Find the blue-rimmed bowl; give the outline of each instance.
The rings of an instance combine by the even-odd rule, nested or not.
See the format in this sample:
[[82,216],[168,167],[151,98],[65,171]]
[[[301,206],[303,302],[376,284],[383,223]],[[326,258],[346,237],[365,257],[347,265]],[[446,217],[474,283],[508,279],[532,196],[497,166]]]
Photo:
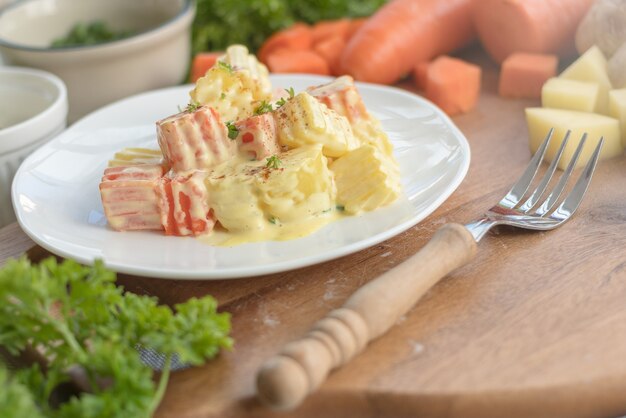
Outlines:
[[[103,105],[140,92],[178,84],[185,79],[189,62],[191,42],[191,25],[195,12],[195,3],[191,0],[25,0],[8,5],[0,11],[0,50],[6,63],[43,69],[58,75],[67,84],[69,104],[69,121],[73,121]],[[131,31],[133,35],[119,40],[95,45],[57,48],[50,47],[53,40],[64,37],[76,23],[89,23],[101,20],[114,31]]]

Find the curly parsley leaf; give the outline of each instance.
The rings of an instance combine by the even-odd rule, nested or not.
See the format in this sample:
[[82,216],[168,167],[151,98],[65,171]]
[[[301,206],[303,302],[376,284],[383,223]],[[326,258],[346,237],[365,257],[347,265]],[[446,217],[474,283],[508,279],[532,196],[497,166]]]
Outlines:
[[228,137],[232,140],[236,139],[239,133],[239,131],[235,124],[231,121],[227,121],[225,125],[226,125],[228,132]]
[[278,169],[282,163],[282,162],[277,155],[273,155],[273,156],[267,158],[266,161],[266,167],[272,169]]
[[[36,367],[18,371],[15,378],[29,390],[37,406],[45,415],[62,418],[79,417],[115,417],[120,416],[149,417],[159,404],[169,376],[170,360],[175,353],[180,360],[197,366],[216,355],[220,349],[233,346],[228,334],[230,327],[230,316],[226,313],[217,313],[217,303],[212,297],[194,298],[173,308],[158,304],[157,298],[130,293],[115,285],[115,274],[98,261],[90,268],[71,261],[58,262],[51,257],[35,266],[25,259],[12,260],[0,269],[0,343],[15,355],[28,347],[39,347],[50,361],[45,375]],[[76,366],[84,372],[92,390],[70,399],[52,412],[47,402],[55,386],[69,379],[66,370]],[[141,346],[149,348],[165,356],[168,360],[157,385],[153,382],[151,369],[142,362],[136,348]],[[111,382],[105,387],[101,387],[100,381]]]

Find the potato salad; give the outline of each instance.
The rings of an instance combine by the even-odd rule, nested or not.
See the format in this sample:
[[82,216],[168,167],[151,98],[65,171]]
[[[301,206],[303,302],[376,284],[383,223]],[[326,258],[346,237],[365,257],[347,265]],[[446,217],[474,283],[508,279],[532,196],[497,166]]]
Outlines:
[[378,120],[369,114],[351,78],[345,75],[321,86],[312,86],[305,91],[296,92],[292,89],[271,89],[267,68],[241,45],[233,45],[197,83],[190,93],[191,101],[185,109],[156,123],[159,149],[128,148],[116,153],[105,170],[99,188],[109,226],[117,231],[153,230],[176,236],[195,236],[215,245],[229,245],[262,240],[281,240],[302,237],[339,218],[377,209],[395,201],[402,192],[398,166],[392,153],[393,149]]

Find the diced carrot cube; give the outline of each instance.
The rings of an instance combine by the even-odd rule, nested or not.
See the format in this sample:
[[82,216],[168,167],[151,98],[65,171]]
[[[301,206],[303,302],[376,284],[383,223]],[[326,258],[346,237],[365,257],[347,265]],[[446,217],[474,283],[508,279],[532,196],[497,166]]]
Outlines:
[[350,27],[347,32],[346,35],[346,39],[349,40],[366,22],[369,19],[364,17],[365,18],[361,18],[353,19],[351,22]]
[[481,83],[481,70],[478,66],[459,59],[445,56],[440,56],[431,63],[428,68],[425,93],[427,98],[433,102],[449,115],[454,115],[467,112],[475,107],[479,98]]
[[549,79],[555,76],[557,72],[558,62],[558,56],[551,54],[515,53],[505,59],[502,64],[499,83],[499,94],[504,97],[513,98],[540,98],[543,84]]

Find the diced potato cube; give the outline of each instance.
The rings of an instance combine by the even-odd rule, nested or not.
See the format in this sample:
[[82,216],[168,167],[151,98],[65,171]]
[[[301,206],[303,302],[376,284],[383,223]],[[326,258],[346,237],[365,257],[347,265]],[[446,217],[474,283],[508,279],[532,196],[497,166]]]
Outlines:
[[252,89],[255,100],[265,100],[272,95],[272,90],[271,83],[269,79],[269,72],[266,66],[258,61],[255,55],[249,53],[248,49],[242,45],[232,45],[227,48],[224,56],[219,58],[219,61],[222,61],[230,65],[234,71],[247,73],[248,78],[251,82],[250,86]]
[[565,79],[596,83],[599,85],[599,94],[598,103],[595,108],[597,112],[608,115],[608,92],[612,88],[607,69],[607,60],[599,48],[596,45],[588,50],[558,76]]
[[324,105],[307,93],[303,92],[297,95],[275,111],[279,143],[292,148],[315,144],[322,144],[324,155],[332,157],[338,157],[359,146],[347,119]]
[[552,78],[543,85],[541,96],[543,107],[563,109],[576,110],[586,112],[592,112],[597,111],[599,93],[600,89],[597,83],[586,82],[559,78]]
[[390,203],[397,199],[401,192],[400,176],[397,166],[388,156],[372,145],[365,145],[336,160],[329,166],[335,175],[335,180],[337,187],[337,202],[345,207],[346,212],[355,214],[364,211],[370,211]]
[[600,156],[602,160],[623,154],[623,148],[620,137],[620,130],[618,120],[607,116],[590,113],[569,110],[542,108],[526,108],[526,115],[530,136],[530,148],[532,153],[536,152],[551,128],[555,128],[553,137],[546,152],[546,159],[551,162],[556,155],[561,142],[567,131],[571,130],[570,138],[558,165],[560,169],[565,169],[569,163],[584,133],[588,134],[587,141],[577,162],[577,167],[585,165],[593,152],[600,138],[604,137],[604,144]]
[[610,91],[609,96],[609,108],[610,116],[619,120],[622,137],[622,143],[625,148],[626,146],[626,89],[619,89]]

